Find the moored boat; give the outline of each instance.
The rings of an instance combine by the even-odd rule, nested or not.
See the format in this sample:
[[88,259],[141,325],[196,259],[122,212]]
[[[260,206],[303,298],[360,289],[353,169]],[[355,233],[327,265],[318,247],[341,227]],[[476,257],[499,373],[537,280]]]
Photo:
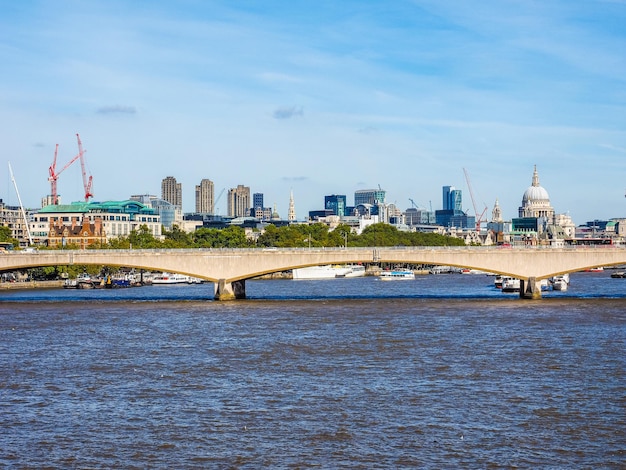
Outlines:
[[565,291],[568,289],[569,285],[569,273],[568,275],[567,273],[562,275],[554,276],[551,281],[553,290],[560,291]]
[[68,288],[85,289],[90,289],[95,287],[96,283],[90,275],[86,273],[83,273],[78,275],[76,279],[66,279],[64,282],[63,287],[67,289]]
[[292,278],[295,280],[327,279],[361,277],[365,275],[365,267],[361,265],[324,265],[322,266],[315,266],[293,269],[292,274]]
[[342,277],[351,278],[357,277],[361,277],[365,276],[365,266],[361,265],[346,265],[346,266],[350,270]]
[[176,273],[163,272],[159,275],[155,276],[152,280],[152,285],[165,285],[178,284],[189,283],[189,276],[184,275]]
[[379,276],[379,280],[414,280],[415,276],[414,272],[410,270],[393,270],[389,271],[382,271]]
[[519,279],[509,277],[505,277],[503,280],[502,285],[502,292],[510,293],[513,292],[519,292],[521,287],[521,283]]
[[505,282],[514,279],[510,276],[498,274],[497,274],[494,279],[494,286],[499,289],[502,289]]

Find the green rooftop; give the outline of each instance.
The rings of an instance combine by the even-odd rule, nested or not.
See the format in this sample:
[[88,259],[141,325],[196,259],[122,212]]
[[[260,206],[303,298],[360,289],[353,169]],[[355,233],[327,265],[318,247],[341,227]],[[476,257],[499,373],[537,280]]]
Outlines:
[[104,213],[142,214],[151,215],[156,214],[155,210],[151,207],[134,200],[126,200],[122,201],[88,202],[73,202],[69,204],[49,205],[42,208],[38,213]]

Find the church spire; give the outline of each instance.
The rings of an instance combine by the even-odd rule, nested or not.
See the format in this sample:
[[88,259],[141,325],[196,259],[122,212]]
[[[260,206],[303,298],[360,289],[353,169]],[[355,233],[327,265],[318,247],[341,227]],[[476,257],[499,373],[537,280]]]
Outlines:
[[288,212],[288,221],[295,221],[296,219],[295,206],[293,195],[293,190],[291,190],[290,195],[289,205]]
[[492,212],[492,222],[502,222],[501,208],[500,208],[498,199],[496,198],[495,204],[493,209]]
[[539,178],[536,163],[534,166],[534,171],[532,181],[532,186],[535,187],[536,187],[540,186],[539,182]]

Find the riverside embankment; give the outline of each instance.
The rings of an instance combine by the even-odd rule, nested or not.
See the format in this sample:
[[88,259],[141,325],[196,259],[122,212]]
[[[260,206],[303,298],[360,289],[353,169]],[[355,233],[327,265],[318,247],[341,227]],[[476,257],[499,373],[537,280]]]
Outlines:
[[0,282],[0,290],[28,289],[56,288],[62,287],[64,280],[51,280],[49,281],[35,281],[13,282]]

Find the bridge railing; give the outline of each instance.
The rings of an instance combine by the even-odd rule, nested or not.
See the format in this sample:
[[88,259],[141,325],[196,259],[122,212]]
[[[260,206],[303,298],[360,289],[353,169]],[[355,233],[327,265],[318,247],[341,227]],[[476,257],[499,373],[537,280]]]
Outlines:
[[0,255],[21,255],[26,254],[35,256],[41,254],[78,253],[84,254],[89,253],[98,254],[107,253],[111,254],[122,253],[153,253],[161,253],[165,254],[178,253],[250,253],[311,253],[344,252],[348,251],[355,252],[370,252],[374,250],[411,251],[498,251],[503,250],[526,251],[545,251],[552,250],[577,251],[600,250],[626,250],[626,245],[577,245],[555,246],[533,245],[513,245],[507,246],[493,245],[491,246],[388,246],[364,247],[323,247],[257,248],[191,248],[169,249],[160,248],[154,249],[122,249],[100,250],[61,250],[21,251],[15,250],[2,252]]

